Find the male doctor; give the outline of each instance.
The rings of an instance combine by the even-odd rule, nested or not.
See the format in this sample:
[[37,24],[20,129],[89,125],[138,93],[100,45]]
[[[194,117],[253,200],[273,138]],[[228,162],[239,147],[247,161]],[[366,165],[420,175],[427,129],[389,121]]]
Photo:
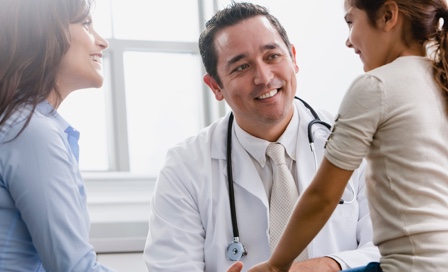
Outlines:
[[[233,3],[209,20],[199,40],[200,51],[207,73],[203,79],[219,101],[225,100],[233,111],[234,119],[230,132],[232,144],[231,153],[235,207],[239,240],[246,247],[247,255],[241,258],[244,271],[257,263],[268,259],[270,255],[269,203],[272,184],[272,164],[266,155],[266,149],[270,142],[282,143],[286,150],[286,160],[300,194],[307,187],[316,171],[316,163],[308,141],[308,124],[315,118],[303,103],[294,98],[296,91],[296,74],[299,70],[295,58],[295,47],[290,44],[286,32],[277,20],[263,7],[247,3]],[[240,271],[241,266],[228,259],[227,247],[234,239],[230,205],[227,160],[227,138],[229,118],[229,114],[168,151],[164,167],[159,174],[151,204],[148,238],[144,254],[149,271],[227,271]],[[351,180],[352,188],[348,186],[343,196],[345,203],[339,205],[326,225],[307,248],[308,260],[295,263],[293,269],[299,271],[336,271],[379,260],[379,253],[372,243],[372,230],[365,193],[364,167],[354,173]],[[317,164],[321,159],[329,131],[324,125],[313,125]],[[319,116],[323,121],[332,122],[332,118],[319,111]]]

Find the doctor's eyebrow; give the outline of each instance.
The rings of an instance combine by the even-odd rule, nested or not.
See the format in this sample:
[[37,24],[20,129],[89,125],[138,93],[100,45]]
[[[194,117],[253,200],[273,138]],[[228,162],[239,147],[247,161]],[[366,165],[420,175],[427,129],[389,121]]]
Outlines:
[[244,54],[240,54],[233,57],[228,61],[227,60],[227,65],[225,66],[229,67],[231,66],[242,59],[243,59],[248,56],[246,55],[248,54],[242,53]]
[[[235,63],[247,57],[248,56],[246,53],[242,53],[233,57],[228,61],[227,60],[226,66],[229,67],[233,65]],[[269,43],[271,44],[267,44],[260,47],[260,52],[264,52],[263,51],[275,49],[281,47],[276,43]]]

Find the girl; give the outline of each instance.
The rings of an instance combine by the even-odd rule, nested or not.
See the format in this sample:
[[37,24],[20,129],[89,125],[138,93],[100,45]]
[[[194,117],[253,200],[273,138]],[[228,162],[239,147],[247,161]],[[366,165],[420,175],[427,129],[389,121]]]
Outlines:
[[333,211],[353,170],[358,166],[364,156],[368,159],[367,187],[374,232],[374,242],[379,248],[382,255],[380,264],[374,263],[354,271],[445,271],[448,266],[448,51],[448,13],[446,0],[344,0],[345,18],[350,30],[347,45],[359,55],[366,73],[355,80],[343,99],[333,131],[327,142],[325,158],[313,182],[297,204],[284,233],[270,260],[249,271],[288,271],[293,260],[319,231]]
[[84,0],[0,0],[0,7],[0,271],[112,271],[96,262],[96,255],[89,243],[89,222],[84,185],[78,167],[78,153],[77,140],[80,133],[72,128],[57,112],[58,105],[73,91],[83,88],[100,87],[103,81],[101,63],[102,51],[108,47],[108,42],[98,35],[93,28],[90,12],[91,2]]

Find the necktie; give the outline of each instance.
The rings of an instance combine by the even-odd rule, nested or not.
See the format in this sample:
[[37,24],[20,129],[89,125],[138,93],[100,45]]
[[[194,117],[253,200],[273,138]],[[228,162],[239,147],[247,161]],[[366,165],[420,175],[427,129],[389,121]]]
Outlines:
[[[270,204],[270,243],[271,251],[272,253],[278,242],[292,212],[299,195],[295,182],[291,173],[286,164],[285,157],[285,150],[282,144],[276,143],[271,143],[268,147],[266,153],[272,159],[273,175],[273,181]],[[306,260],[308,258],[306,249],[295,259],[298,261]]]
[[80,135],[79,131],[70,126],[69,125],[65,131],[67,134],[68,143],[69,143],[71,150],[77,161],[79,161],[79,147],[78,142]]

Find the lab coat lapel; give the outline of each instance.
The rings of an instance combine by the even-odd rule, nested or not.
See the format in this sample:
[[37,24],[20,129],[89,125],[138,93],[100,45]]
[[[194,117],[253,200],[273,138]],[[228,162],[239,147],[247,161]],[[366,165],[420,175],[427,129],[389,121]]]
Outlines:
[[236,141],[234,141],[233,146],[232,159],[234,179],[234,183],[238,186],[242,187],[244,190],[260,199],[265,206],[268,207],[268,203],[266,193],[260,177],[249,155],[245,149]]
[[[269,206],[265,190],[260,177],[249,155],[236,139],[236,135],[232,127],[232,168],[235,191],[237,186],[241,187],[243,189],[249,194],[253,195],[259,199],[265,206],[267,209]],[[221,124],[219,141],[226,142],[228,117],[227,115]],[[222,158],[225,165],[222,172],[227,181],[227,173],[226,148],[219,149],[219,158]]]

